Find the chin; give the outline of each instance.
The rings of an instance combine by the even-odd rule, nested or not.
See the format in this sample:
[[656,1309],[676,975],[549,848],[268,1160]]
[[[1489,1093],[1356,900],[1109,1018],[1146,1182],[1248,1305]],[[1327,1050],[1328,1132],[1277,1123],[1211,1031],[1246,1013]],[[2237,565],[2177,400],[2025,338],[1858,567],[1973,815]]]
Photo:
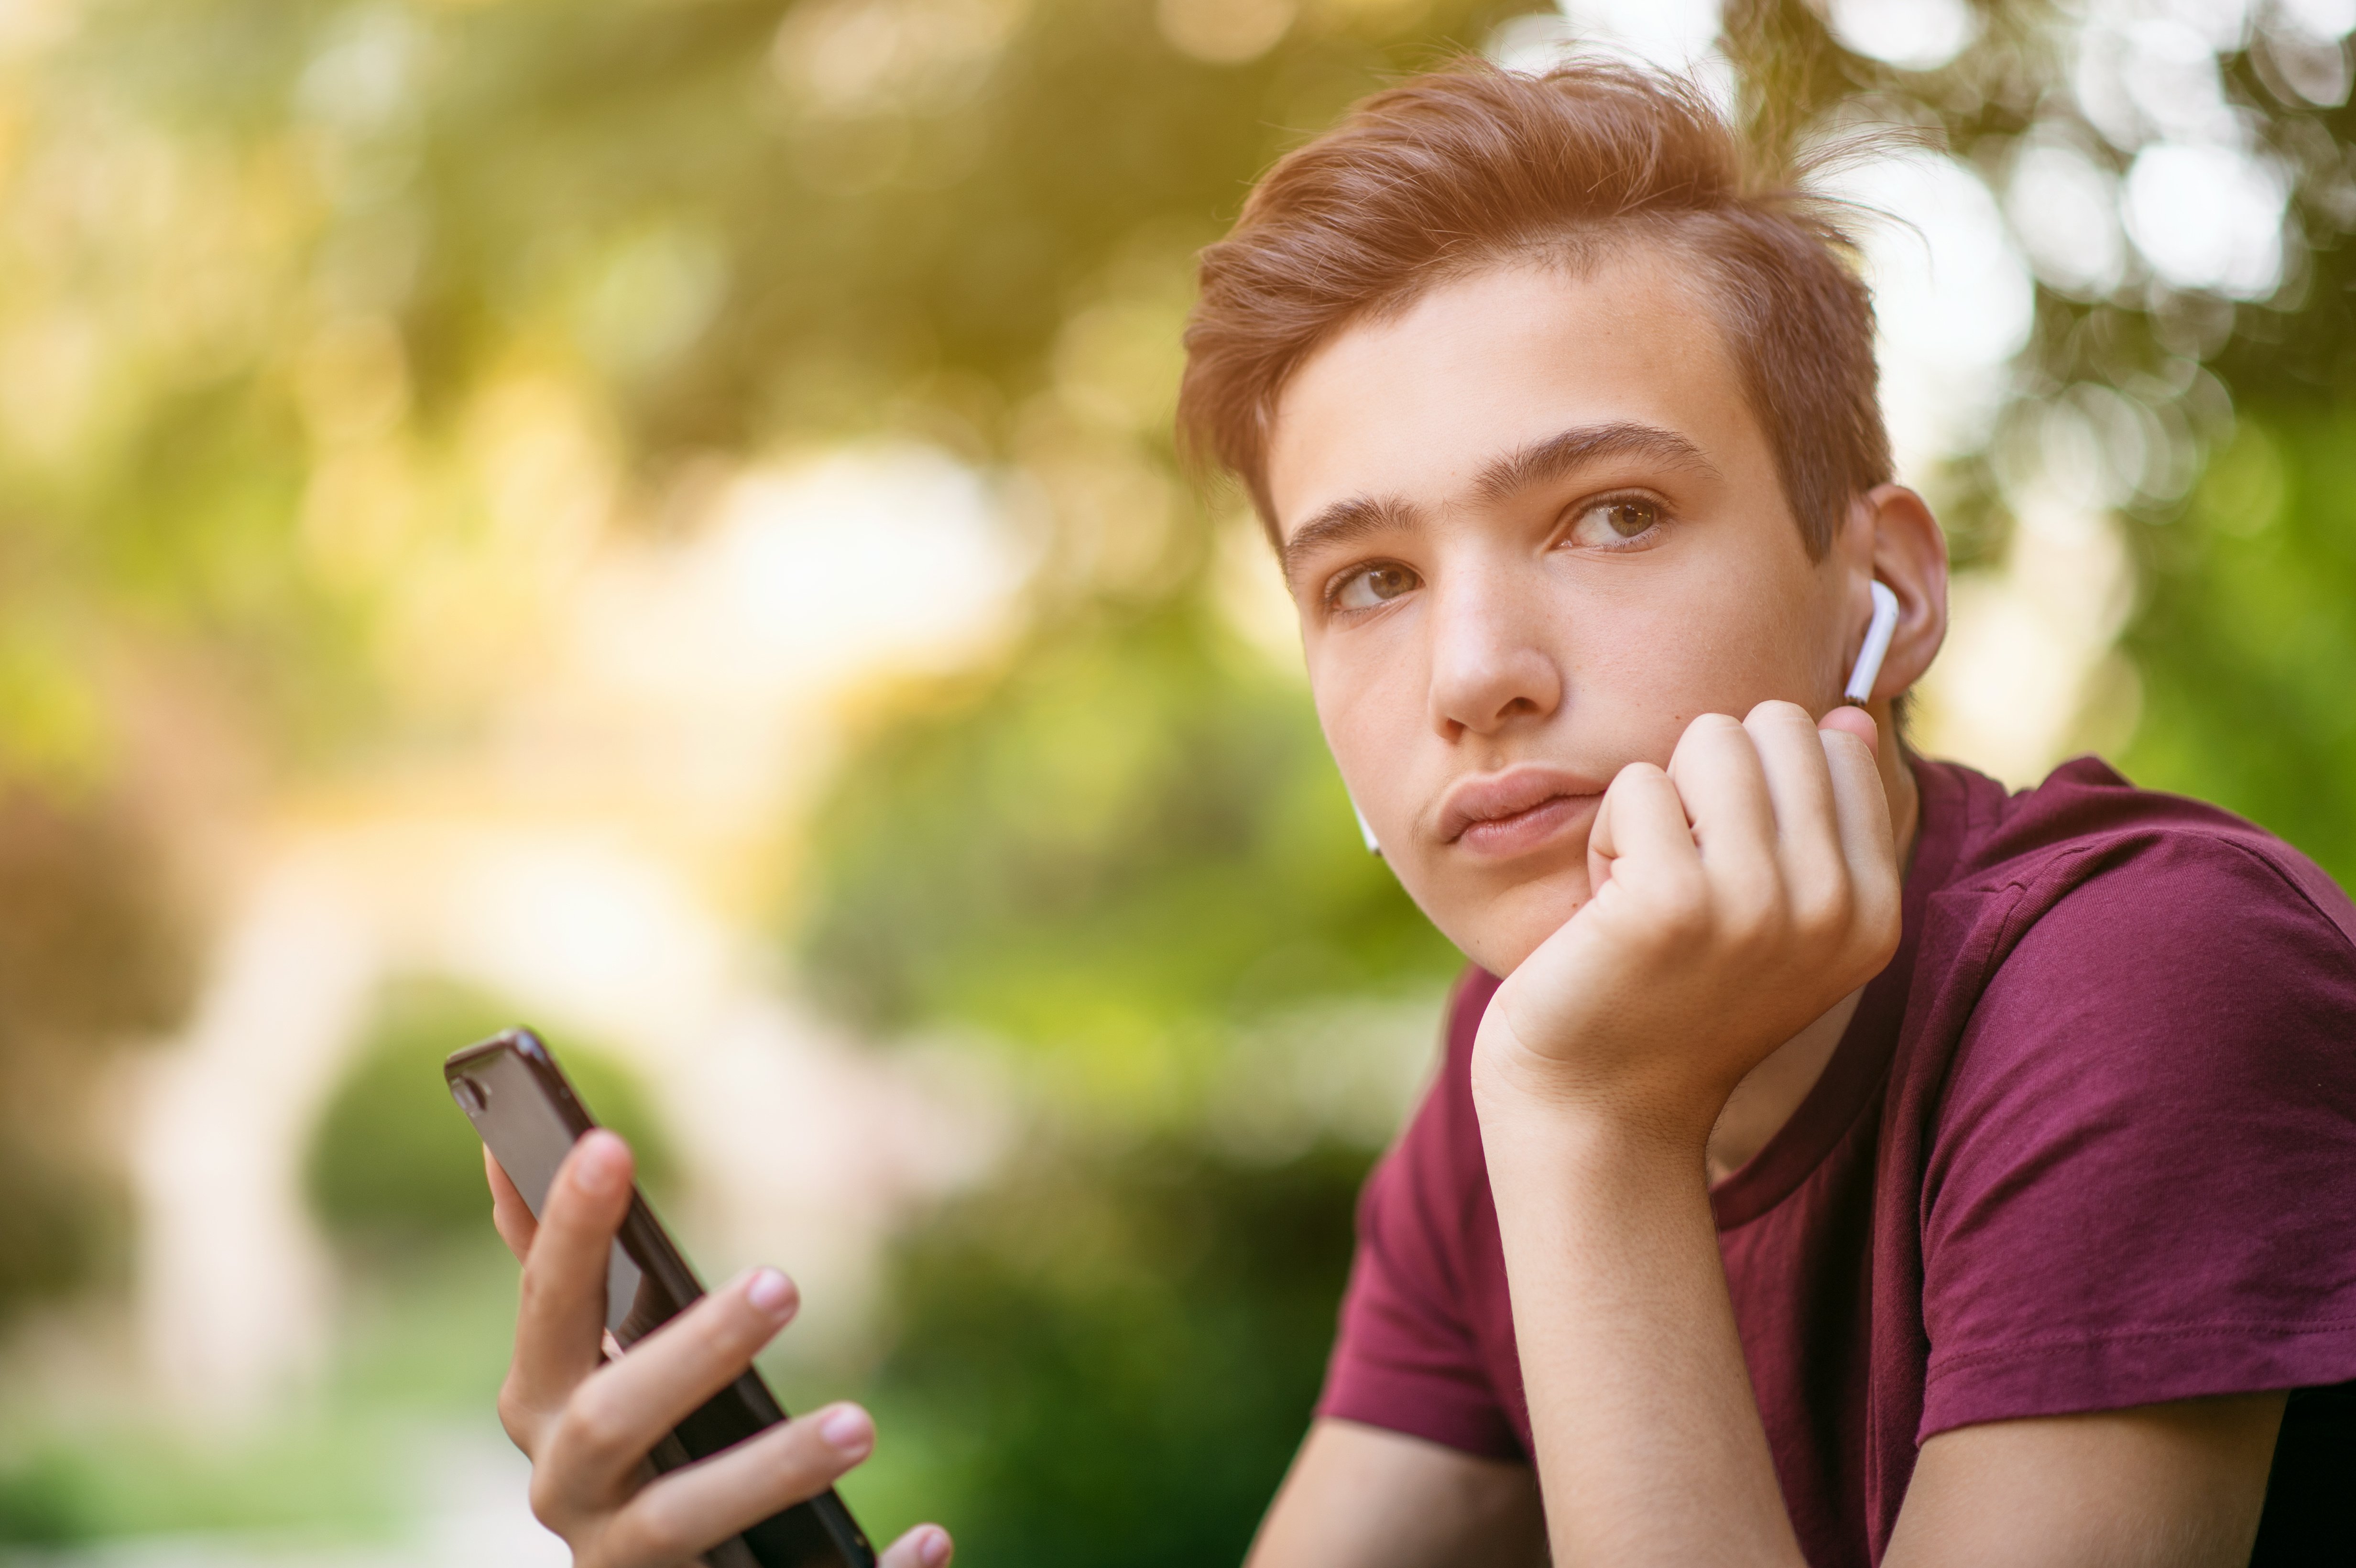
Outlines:
[[1564,924],[1587,901],[1590,891],[1584,863],[1497,890],[1471,893],[1451,901],[1447,918],[1435,917],[1435,923],[1467,956],[1484,969],[1502,976],[1511,974],[1533,951]]

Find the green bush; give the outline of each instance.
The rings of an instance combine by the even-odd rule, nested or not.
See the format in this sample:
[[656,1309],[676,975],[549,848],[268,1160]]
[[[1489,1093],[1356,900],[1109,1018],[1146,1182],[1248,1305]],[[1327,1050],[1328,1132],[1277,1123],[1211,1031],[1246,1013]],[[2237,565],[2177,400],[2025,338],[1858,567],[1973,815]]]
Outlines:
[[[316,1212],[333,1233],[347,1241],[405,1243],[466,1232],[487,1222],[488,1204],[477,1137],[444,1087],[440,1066],[449,1052],[517,1023],[515,1009],[487,994],[444,982],[412,982],[389,987],[375,1024],[328,1103],[311,1143],[305,1182]],[[626,1137],[638,1155],[642,1186],[660,1187],[672,1168],[669,1154],[636,1079],[609,1055],[580,1041],[552,1040],[569,1077],[594,1115]]]
[[1350,1259],[1352,1204],[1370,1158],[1365,1151],[1325,1147],[1275,1168],[1241,1163],[1194,1143],[1164,1141],[1129,1150],[1037,1154],[980,1192],[948,1207],[903,1243],[886,1296],[903,1316],[875,1393],[881,1409],[925,1435],[933,1495],[907,1499],[950,1526],[971,1568],[1046,1568],[1119,1563],[1126,1568],[1175,1568],[1238,1562],[1309,1422]]

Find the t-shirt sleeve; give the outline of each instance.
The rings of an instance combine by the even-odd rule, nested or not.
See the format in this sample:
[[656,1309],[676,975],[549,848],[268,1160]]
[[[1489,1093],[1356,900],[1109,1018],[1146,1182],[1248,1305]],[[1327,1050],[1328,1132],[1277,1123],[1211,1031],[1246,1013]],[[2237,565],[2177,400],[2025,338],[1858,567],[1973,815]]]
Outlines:
[[1922,1439],[1961,1424],[2342,1381],[2356,1377],[2356,965],[2345,901],[2237,842],[2188,834],[2166,837],[2073,887],[2023,934],[1986,988],[1961,1040],[1940,1109],[1922,1199],[1923,1312],[1930,1342]]
[[1469,1084],[1471,1040],[1494,983],[1480,976],[1461,988],[1451,1009],[1447,1056],[1406,1132],[1371,1174],[1360,1198],[1355,1257],[1318,1413],[1397,1431],[1478,1456],[1516,1461],[1526,1457],[1483,1356],[1469,1304],[1481,1291],[1468,1275],[1477,1265],[1470,1251],[1496,1230]]

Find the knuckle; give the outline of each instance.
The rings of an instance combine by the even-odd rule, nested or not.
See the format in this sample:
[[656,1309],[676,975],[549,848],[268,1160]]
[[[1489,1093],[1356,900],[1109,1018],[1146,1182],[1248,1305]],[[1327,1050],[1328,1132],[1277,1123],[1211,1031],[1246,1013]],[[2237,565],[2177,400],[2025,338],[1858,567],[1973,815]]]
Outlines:
[[605,1458],[620,1456],[629,1445],[635,1435],[609,1381],[594,1378],[582,1386],[568,1403],[560,1423],[564,1447]]
[[1704,759],[1721,752],[1730,738],[1741,735],[1741,722],[1724,713],[1705,713],[1697,716],[1688,723],[1674,749],[1668,771],[1672,776],[1682,777],[1699,765]]
[[672,1505],[669,1491],[650,1487],[609,1520],[601,1534],[598,1563],[618,1568],[624,1565],[682,1563],[688,1560],[698,1543],[686,1537],[680,1509]]
[[1794,722],[1805,723],[1812,730],[1815,724],[1802,707],[1789,700],[1771,699],[1759,703],[1751,709],[1746,721],[1751,723],[1788,725]]
[[1774,955],[1787,943],[1792,920],[1782,900],[1759,891],[1748,891],[1726,899],[1716,922],[1722,943],[1740,958],[1756,961]]
[[1657,764],[1646,760],[1626,763],[1616,773],[1606,789],[1606,796],[1623,795],[1653,786],[1657,782],[1665,782],[1668,776],[1665,770]]
[[559,1487],[546,1467],[535,1465],[527,1487],[527,1499],[532,1515],[543,1527],[559,1535],[563,1535],[570,1521],[562,1505]]
[[551,1278],[551,1271],[556,1266],[555,1247],[535,1246],[530,1255],[524,1260],[519,1276],[519,1316],[528,1320],[546,1312],[552,1304],[551,1298],[559,1289],[558,1283]]
[[1794,932],[1813,947],[1847,937],[1854,928],[1857,905],[1847,878],[1825,873],[1796,880],[1792,903]]
[[519,1385],[517,1374],[511,1370],[498,1393],[497,1409],[503,1429],[519,1448],[530,1454],[531,1446],[530,1437],[536,1424],[534,1408]]
[[1712,909],[1706,878],[1696,872],[1672,871],[1657,876],[1648,888],[1648,919],[1658,937],[1673,946],[1685,946],[1706,936],[1712,923]]

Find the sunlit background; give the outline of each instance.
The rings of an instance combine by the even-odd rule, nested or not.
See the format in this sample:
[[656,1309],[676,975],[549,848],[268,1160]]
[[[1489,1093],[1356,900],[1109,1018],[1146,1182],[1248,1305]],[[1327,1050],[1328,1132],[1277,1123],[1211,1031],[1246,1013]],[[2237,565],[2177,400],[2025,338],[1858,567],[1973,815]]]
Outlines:
[[1584,0],[1530,15],[1531,0],[10,0],[0,7],[0,1561],[59,1564],[553,1565],[492,1412],[514,1289],[438,1057],[514,1019],[538,1022],[646,1156],[655,1198],[710,1275],[775,1260],[802,1279],[809,1311],[766,1363],[790,1404],[852,1393],[879,1411],[883,1446],[845,1491],[875,1532],[938,1517],[978,1566],[1234,1562],[1307,1418],[1347,1253],[1351,1194],[1426,1071],[1451,955],[1358,844],[1308,706],[1290,611],[1237,500],[1184,484],[1168,434],[1192,252],[1221,232],[1255,171],[1385,78],[1473,48],[1521,69],[1593,49],[1696,71],[1764,144],[1795,148],[1907,127],[1826,181],[1866,208],[1888,403],[1907,475],[1942,510],[1958,564],[1954,631],[1917,713],[1917,742],[2021,783],[2078,750],[2249,814],[2356,878],[2356,338],[2349,321],[2351,0]]

